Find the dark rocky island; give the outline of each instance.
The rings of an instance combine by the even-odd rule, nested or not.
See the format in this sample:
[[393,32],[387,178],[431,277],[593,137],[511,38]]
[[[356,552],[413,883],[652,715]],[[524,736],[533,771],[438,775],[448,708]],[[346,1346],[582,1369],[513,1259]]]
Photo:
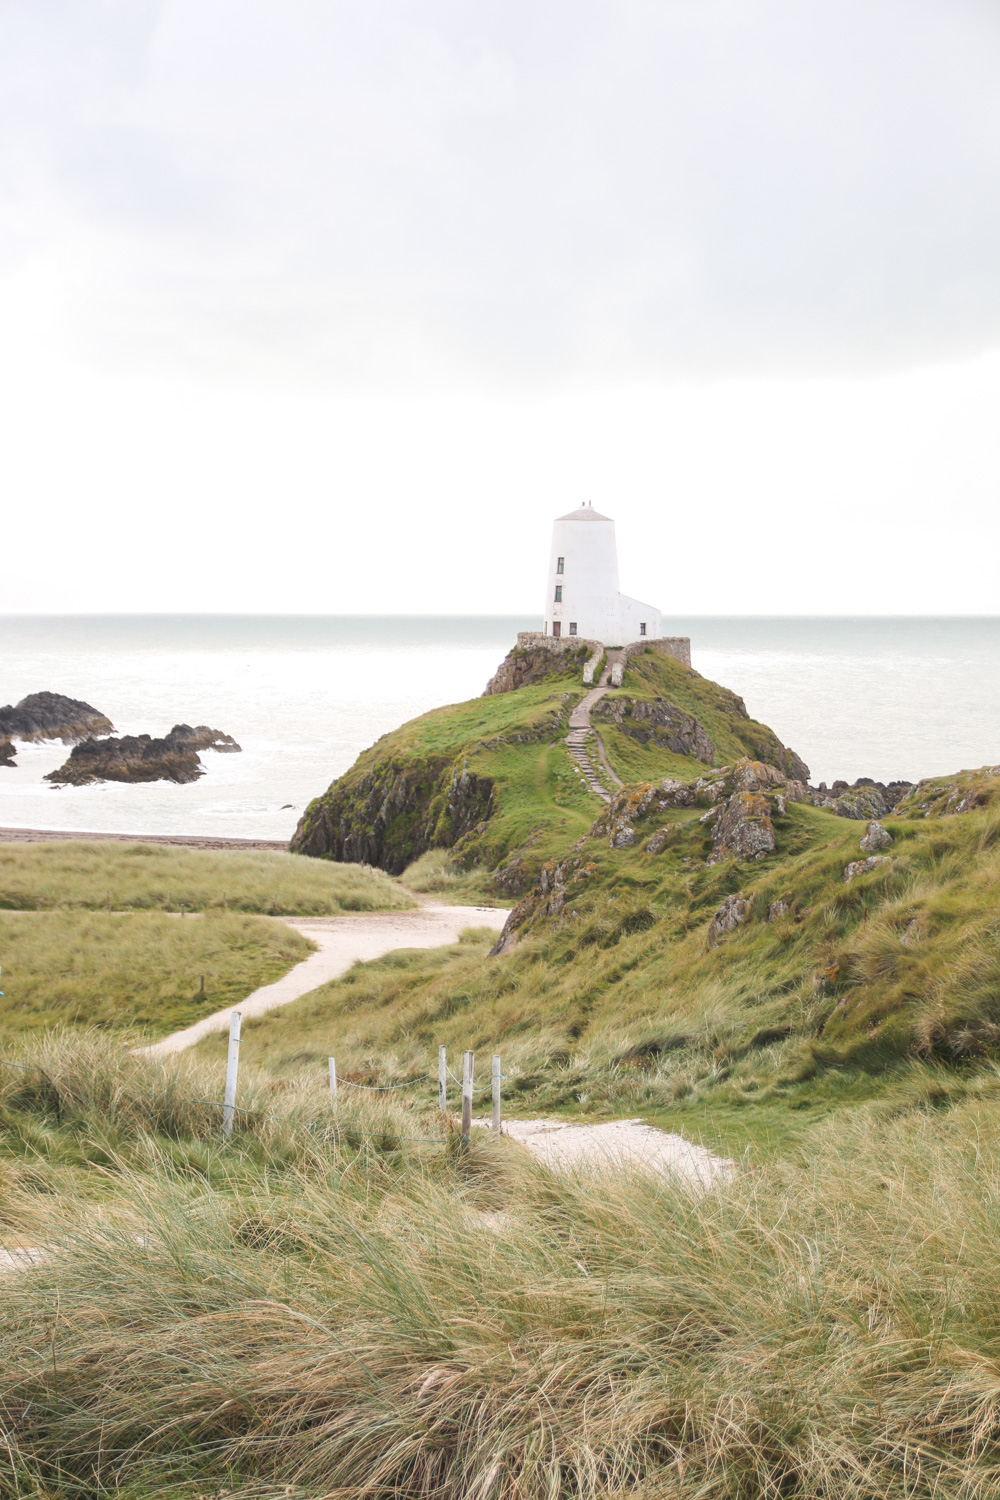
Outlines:
[[78,786],[100,781],[143,783],[164,780],[180,784],[193,782],[205,773],[198,752],[210,749],[225,753],[239,752],[242,747],[230,736],[209,726],[175,725],[166,737],[154,738],[147,734],[99,739],[89,738],[76,745],[65,763],[43,778],[56,784]]
[[[65,744],[74,744],[93,735],[111,734],[114,728],[111,720],[88,703],[51,692],[29,694],[17,704],[0,707],[0,741],[18,739],[31,742],[58,740]],[[0,763],[13,764],[13,748],[5,762],[0,750]]]
[[0,767],[9,767],[13,768],[15,764],[15,748],[12,742],[9,738],[0,739]]

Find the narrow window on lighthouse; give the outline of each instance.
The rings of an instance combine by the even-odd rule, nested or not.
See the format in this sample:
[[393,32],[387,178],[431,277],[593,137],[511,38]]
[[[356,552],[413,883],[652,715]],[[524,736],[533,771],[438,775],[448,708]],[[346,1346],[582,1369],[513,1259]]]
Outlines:
[[640,631],[640,636],[644,637],[647,633],[647,627],[646,622],[641,622],[639,627]]
[[562,601],[562,585],[555,585],[555,598],[554,602],[561,603]]
[[557,558],[557,565],[556,572],[560,575],[564,574],[564,557],[561,556]]
[[569,622],[569,632],[570,636],[577,636],[577,622]]

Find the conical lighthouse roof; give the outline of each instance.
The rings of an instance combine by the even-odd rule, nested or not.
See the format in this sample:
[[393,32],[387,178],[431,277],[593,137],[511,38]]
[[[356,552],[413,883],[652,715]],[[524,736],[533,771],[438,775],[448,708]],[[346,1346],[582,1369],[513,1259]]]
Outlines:
[[581,505],[580,507],[556,519],[560,521],[610,521],[610,518],[596,511],[588,505]]

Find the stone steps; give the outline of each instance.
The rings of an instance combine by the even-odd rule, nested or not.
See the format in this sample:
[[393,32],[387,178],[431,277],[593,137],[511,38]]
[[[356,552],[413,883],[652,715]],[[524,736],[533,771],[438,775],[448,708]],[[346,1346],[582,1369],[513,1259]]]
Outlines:
[[596,689],[589,692],[570,716],[570,728],[566,741],[570,756],[578,766],[588,787],[604,802],[610,802],[611,796],[592,760],[587,747],[587,741],[594,732],[590,723],[590,706],[604,695],[605,689]]

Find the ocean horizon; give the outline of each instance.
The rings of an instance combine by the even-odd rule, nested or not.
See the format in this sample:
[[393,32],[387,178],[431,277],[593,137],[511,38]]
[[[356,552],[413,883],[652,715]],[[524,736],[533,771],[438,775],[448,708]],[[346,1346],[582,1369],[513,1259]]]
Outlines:
[[[0,615],[0,703],[46,689],[86,700],[112,720],[118,733],[163,735],[175,722],[204,723],[233,735],[244,748],[241,755],[202,754],[207,773],[195,783],[54,788],[42,779],[70,753],[61,745],[18,745],[15,769],[0,768],[0,826],[57,830],[287,839],[305,806],[381,735],[431,708],[477,696],[520,631],[540,628],[540,615]],[[767,724],[809,764],[813,781],[916,779],[1000,761],[1000,616],[668,616],[663,621],[664,634],[689,635],[694,669],[740,694],[753,717]]]

